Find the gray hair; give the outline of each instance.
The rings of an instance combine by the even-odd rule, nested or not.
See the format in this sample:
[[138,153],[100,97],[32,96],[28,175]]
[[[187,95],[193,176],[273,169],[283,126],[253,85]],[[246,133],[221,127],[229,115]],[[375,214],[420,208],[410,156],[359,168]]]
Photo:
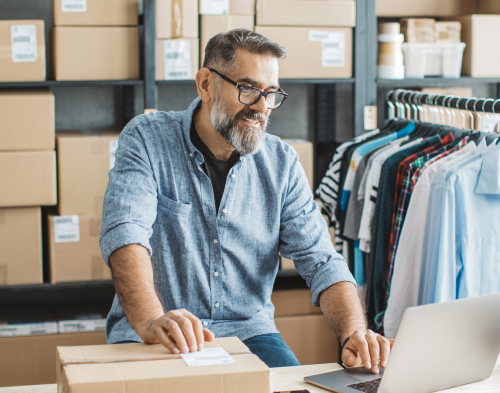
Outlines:
[[236,49],[242,49],[253,54],[268,55],[276,58],[281,61],[286,55],[286,50],[283,46],[272,41],[260,34],[244,29],[236,29],[223,33],[219,33],[210,39],[205,49],[205,55],[203,65],[204,68],[214,68],[221,72],[231,72],[235,66]]

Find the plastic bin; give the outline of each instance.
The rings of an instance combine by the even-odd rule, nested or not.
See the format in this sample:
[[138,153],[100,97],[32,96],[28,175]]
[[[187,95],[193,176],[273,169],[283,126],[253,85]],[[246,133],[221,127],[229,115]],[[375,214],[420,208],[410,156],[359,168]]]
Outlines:
[[463,53],[466,43],[404,43],[403,48],[406,72],[406,78],[423,78],[426,76],[441,76],[445,78],[459,78],[461,73]]

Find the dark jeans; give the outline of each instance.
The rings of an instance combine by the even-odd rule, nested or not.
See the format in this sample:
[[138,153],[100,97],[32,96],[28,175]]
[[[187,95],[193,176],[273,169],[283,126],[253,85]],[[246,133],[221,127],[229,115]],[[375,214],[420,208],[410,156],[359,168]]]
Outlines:
[[[271,368],[276,367],[281,367],[300,366],[300,364],[292,351],[283,340],[279,333],[271,333],[253,337],[244,341],[244,343],[250,350],[250,351],[256,355]],[[135,341],[123,341],[116,344],[129,343],[135,343]]]

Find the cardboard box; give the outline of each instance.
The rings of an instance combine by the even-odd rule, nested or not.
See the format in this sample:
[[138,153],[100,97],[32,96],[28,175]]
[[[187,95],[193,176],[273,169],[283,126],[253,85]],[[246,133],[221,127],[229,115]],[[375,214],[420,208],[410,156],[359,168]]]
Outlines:
[[263,26],[308,26],[337,27],[354,27],[356,24],[355,1],[348,0],[257,0],[256,24]]
[[79,132],[58,132],[56,136],[58,156],[58,184],[59,196],[58,213],[62,216],[75,215],[92,216],[102,216],[103,202],[108,180],[108,173],[114,165],[114,156],[118,143],[119,132],[114,131],[102,132],[95,135],[90,135]]
[[50,335],[19,337],[0,338],[0,371],[0,387],[48,384],[56,383],[56,348],[59,346],[70,346],[99,345],[106,344],[106,338],[104,332],[93,332],[89,333],[59,334]]
[[236,337],[229,338],[219,338],[210,343],[205,343],[205,348],[224,348],[236,363],[193,367],[188,366],[179,355],[174,355],[161,345],[133,344],[119,344],[103,346],[71,347],[58,347],[56,367],[59,393],[83,391],[123,392],[124,388],[129,393],[149,391],[154,392],[230,392],[253,393],[270,392],[270,369],[254,354]]
[[93,216],[49,216],[48,217],[49,260],[50,280],[51,283],[80,281],[111,280],[111,273],[109,269],[102,258],[99,243],[100,232],[102,220],[101,217]]
[[476,12],[479,14],[500,14],[500,2],[497,0],[476,0],[477,6]]
[[323,314],[317,315],[285,316],[275,318],[276,327],[280,332],[282,338],[294,353],[301,364],[303,365],[340,362],[340,346],[337,338],[335,334],[332,330]]
[[184,38],[199,38],[198,25],[198,0],[156,0],[156,39]]
[[172,39],[170,40],[156,40],[156,80],[181,80],[194,79],[199,69],[199,39]]
[[56,181],[56,158],[55,151],[26,151],[0,152],[0,207],[43,206],[49,206],[57,204]]
[[53,0],[53,13],[55,26],[134,26],[138,25],[138,0],[86,0],[82,1],[62,0]]
[[313,144],[309,141],[297,139],[281,139],[288,144],[298,153],[300,162],[308,179],[310,185],[312,190],[313,184],[313,176],[314,172],[313,167]]
[[256,26],[255,31],[284,46],[287,51],[286,58],[280,61],[280,78],[352,78],[352,28],[330,28],[318,27],[314,28],[304,27],[274,27]]
[[0,208],[0,286],[11,285],[41,284],[43,282],[42,269],[41,212],[40,207],[24,207],[22,208]]
[[54,71],[56,80],[109,80],[138,79],[140,75],[139,70],[139,33],[137,27],[57,27],[53,29],[54,47]]
[[461,21],[462,29],[462,40],[466,45],[463,56],[462,71],[462,75],[477,77],[500,77],[500,69],[497,65],[500,60],[500,41],[491,38],[500,35],[500,15],[476,15],[478,14],[449,18],[445,20]]
[[225,32],[238,28],[242,28],[253,31],[254,29],[254,17],[248,15],[244,16],[238,15],[200,15],[200,65],[202,67],[205,53],[205,48],[209,40],[218,33]]
[[441,0],[437,1],[433,0],[420,0],[416,1],[412,0],[376,0],[376,12],[377,16],[391,17],[410,16],[427,16],[434,17],[458,15],[474,13],[476,8],[475,2],[470,0]]
[[255,0],[227,0],[223,1],[217,0],[199,0],[199,14],[202,15],[255,15]]
[[0,56],[0,82],[25,81],[44,81],[46,77],[45,33],[43,20],[2,20],[0,23],[0,46],[2,49],[2,56]]
[[0,91],[0,117],[2,121],[0,136],[0,151],[13,150],[53,150],[55,147],[55,119],[54,96],[52,92],[48,91]]
[[312,306],[312,294],[310,289],[296,289],[292,290],[288,290],[272,291],[271,300],[275,308],[275,317],[309,314],[322,314],[321,308]]
[[295,266],[293,261],[284,257],[280,255],[280,270],[296,270]]

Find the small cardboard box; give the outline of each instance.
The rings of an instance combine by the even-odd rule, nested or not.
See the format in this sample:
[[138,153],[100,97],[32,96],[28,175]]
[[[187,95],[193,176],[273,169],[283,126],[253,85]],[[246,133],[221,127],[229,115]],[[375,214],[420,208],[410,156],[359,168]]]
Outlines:
[[81,1],[65,0],[53,0],[53,13],[55,26],[134,26],[138,25],[138,0],[85,0]]
[[232,364],[189,367],[179,355],[173,354],[161,345],[133,344],[120,344],[101,346],[71,347],[58,347],[57,352],[56,372],[57,370],[58,389],[59,393],[93,391],[120,392],[137,393],[147,391],[152,393],[197,392],[225,392],[254,393],[270,392],[270,369],[238,339],[234,337],[217,339],[210,343],[205,343],[205,348],[223,347],[236,361]]
[[404,16],[408,17],[413,16],[426,16],[435,17],[459,15],[474,13],[476,8],[476,2],[469,0],[441,0],[437,1],[433,0],[376,0],[376,12],[377,16],[392,17],[399,17]]
[[352,78],[352,28],[301,27],[276,27],[256,26],[255,31],[284,46],[287,51],[286,58],[280,61],[279,70],[280,78]]
[[299,157],[299,161],[301,164],[308,179],[310,185],[312,190],[313,184],[313,176],[314,172],[313,167],[313,144],[309,141],[298,139],[283,139],[283,141],[293,147],[294,150],[298,153]]
[[24,207],[22,208],[0,208],[0,286],[7,285],[16,285],[39,284],[43,283],[42,268],[42,256],[41,211],[40,207]]
[[104,196],[108,182],[108,173],[114,165],[114,156],[118,143],[119,132],[115,131],[101,132],[95,135],[90,135],[79,132],[60,132],[56,134],[58,157],[58,186],[59,196],[58,213],[62,216],[76,215],[89,216],[102,216]]
[[55,120],[54,97],[53,93],[49,91],[0,91],[0,117],[2,120],[2,132],[0,132],[0,151],[15,150],[53,150],[55,147]]
[[54,150],[49,151],[22,151],[0,152],[0,207],[43,206],[49,206],[57,204],[56,179],[56,155]]
[[204,15],[255,15],[255,0],[222,0],[224,1],[216,0],[200,0],[199,5],[199,15]]
[[156,80],[181,80],[194,79],[199,69],[199,39],[183,39],[160,40],[156,40]]
[[352,27],[356,26],[355,1],[348,0],[257,0],[256,24],[262,26],[308,26],[337,27]]
[[51,283],[99,280],[111,280],[111,274],[110,270],[106,265],[102,257],[99,242],[100,232],[102,220],[101,217],[87,216],[54,216],[48,215],[49,260],[50,280]]
[[156,39],[184,38],[198,38],[199,34],[198,29],[198,0],[156,0]]
[[205,52],[205,48],[209,40],[218,33],[225,32],[238,28],[242,28],[253,31],[254,29],[254,15],[249,15],[244,16],[240,15],[200,15],[200,68],[203,64]]
[[46,58],[45,41],[44,20],[2,20],[0,23],[0,46],[2,50],[0,58],[0,82],[31,81],[44,81],[46,78]]
[[54,45],[54,71],[56,80],[116,80],[139,79],[139,32],[137,27],[55,27],[53,31]]
[[321,308],[312,306],[312,294],[310,289],[296,289],[292,290],[288,290],[272,291],[271,300],[275,308],[274,317],[312,314],[322,314]]

